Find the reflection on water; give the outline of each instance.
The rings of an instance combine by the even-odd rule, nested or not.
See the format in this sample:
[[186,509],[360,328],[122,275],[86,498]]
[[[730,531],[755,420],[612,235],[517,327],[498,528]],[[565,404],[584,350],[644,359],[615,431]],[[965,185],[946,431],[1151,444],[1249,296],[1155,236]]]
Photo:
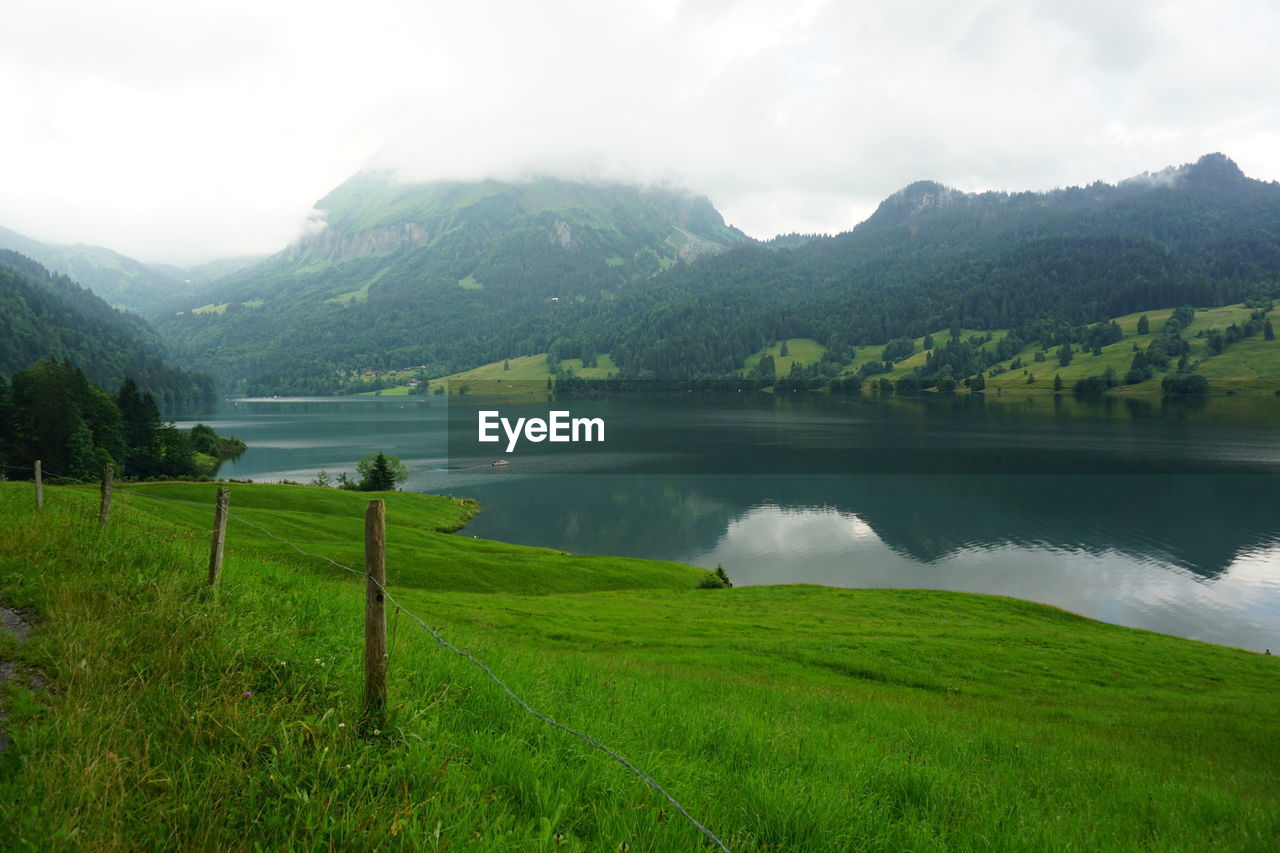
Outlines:
[[[445,406],[435,401],[331,401],[242,403],[201,419],[250,443],[248,452],[222,469],[221,476],[308,480],[319,470],[351,472],[362,455],[377,448],[400,456],[414,474],[408,488],[478,497],[484,509],[466,534],[577,551],[682,560],[710,568],[721,562],[738,584],[805,582],[857,587],[925,587],[1000,594],[1044,602],[1107,621],[1254,649],[1280,648],[1280,476],[1270,472],[1280,453],[1280,409],[1274,401],[1218,400],[1191,406],[1132,400],[1090,405],[1042,400],[1005,406],[941,400],[874,403],[816,400],[724,404],[714,400],[681,400],[677,416],[668,405],[631,400],[615,413],[669,441],[676,421],[712,442],[691,446],[717,456],[709,467],[668,452],[638,464],[639,472],[551,476],[565,461],[515,454],[509,467],[449,470],[444,434]],[[788,470],[797,455],[835,445],[849,436],[880,436],[886,447],[926,446],[946,471],[965,470],[967,454],[1010,447],[1055,454],[1054,464],[974,473],[865,473],[865,469]],[[1136,456],[1140,454],[1207,473],[1061,473],[1102,468],[1098,460]],[[736,458],[750,458],[755,475],[725,473]],[[596,456],[602,470],[617,470],[618,458]]]
[[1046,542],[970,541],[926,563],[890,546],[861,517],[831,509],[790,509],[760,505],[734,519],[714,547],[691,558],[696,564],[733,566],[733,580],[746,584],[775,583],[779,554],[796,554],[790,562],[789,581],[849,587],[930,588],[997,594],[1048,603],[1106,621],[1227,644],[1261,648],[1276,648],[1276,621],[1280,613],[1280,540],[1239,552],[1211,581],[1168,560],[1116,548],[1090,549]]

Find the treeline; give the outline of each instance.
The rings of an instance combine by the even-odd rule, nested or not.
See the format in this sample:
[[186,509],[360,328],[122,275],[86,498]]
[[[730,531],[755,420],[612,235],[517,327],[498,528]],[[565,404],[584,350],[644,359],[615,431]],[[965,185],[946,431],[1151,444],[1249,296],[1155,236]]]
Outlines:
[[87,380],[104,387],[118,387],[127,375],[150,393],[164,412],[212,401],[216,390],[210,376],[177,369],[166,362],[164,348],[155,332],[140,317],[113,308],[86,289],[65,276],[52,274],[37,262],[11,251],[0,250],[0,373],[11,374],[51,355],[63,361],[83,365]]
[[81,369],[52,357],[15,373],[9,381],[0,373],[0,463],[10,478],[28,478],[37,459],[49,474],[84,479],[96,479],[105,463],[114,465],[117,477],[141,479],[194,476],[201,473],[198,452],[217,459],[243,451],[243,442],[218,437],[210,427],[200,425],[190,434],[163,420],[154,395],[140,389],[133,379],[127,377],[113,396],[92,383]]

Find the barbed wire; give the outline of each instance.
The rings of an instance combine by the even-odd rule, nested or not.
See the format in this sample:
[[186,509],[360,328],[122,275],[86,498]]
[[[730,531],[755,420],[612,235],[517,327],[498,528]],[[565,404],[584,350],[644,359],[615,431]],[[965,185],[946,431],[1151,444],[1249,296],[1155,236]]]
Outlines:
[[[627,769],[664,797],[674,809],[693,825],[699,832],[725,853],[731,853],[730,849],[709,829],[694,817],[665,788],[646,772],[593,736],[564,724],[536,710],[515,692],[484,663],[469,652],[452,644],[442,634],[397,600],[385,586],[367,573],[341,563],[323,554],[308,551],[262,526],[228,510],[228,517],[292,548],[302,555],[321,560],[372,583],[396,610],[415,622],[433,638],[439,646],[467,660],[480,670],[527,713],[546,724],[568,733],[607,755]],[[208,507],[211,503],[161,496],[130,488],[132,494],[160,501]],[[48,472],[49,478],[71,480],[84,485],[97,485],[81,479]]]

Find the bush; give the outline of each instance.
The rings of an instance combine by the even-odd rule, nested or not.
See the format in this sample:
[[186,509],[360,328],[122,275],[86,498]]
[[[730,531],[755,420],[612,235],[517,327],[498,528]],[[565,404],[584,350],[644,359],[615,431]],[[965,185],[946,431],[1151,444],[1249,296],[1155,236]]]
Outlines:
[[731,588],[733,585],[722,565],[718,564],[715,571],[709,573],[701,579],[696,588],[703,589],[714,589]]
[[1164,393],[1170,395],[1204,395],[1209,393],[1210,387],[1207,378],[1199,374],[1181,373],[1176,373],[1166,376],[1162,381],[1161,386]]
[[715,572],[716,576],[721,580],[725,587],[733,587],[733,585],[722,565],[718,563]]

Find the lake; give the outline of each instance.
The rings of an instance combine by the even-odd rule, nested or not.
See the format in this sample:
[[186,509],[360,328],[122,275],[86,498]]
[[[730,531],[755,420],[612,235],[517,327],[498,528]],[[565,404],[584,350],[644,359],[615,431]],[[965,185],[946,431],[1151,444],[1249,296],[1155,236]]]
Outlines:
[[[1205,401],[939,398],[841,399],[809,394],[790,398],[692,396],[561,402],[556,406],[606,419],[610,438],[600,447],[529,445],[491,452],[511,463],[500,468],[461,454],[447,439],[449,418],[480,402],[432,397],[306,398],[231,401],[178,422],[185,427],[199,420],[248,442],[248,451],[219,470],[220,477],[309,481],[321,470],[353,472],[357,459],[375,449],[398,455],[412,472],[405,489],[478,498],[484,511],[460,534],[573,551],[678,560],[709,568],[722,564],[736,584],[814,583],[848,587],[934,588],[1006,595],[1055,605],[1099,620],[1249,649],[1280,651],[1280,399],[1216,398]],[[499,401],[505,409],[546,412],[546,403]]]

